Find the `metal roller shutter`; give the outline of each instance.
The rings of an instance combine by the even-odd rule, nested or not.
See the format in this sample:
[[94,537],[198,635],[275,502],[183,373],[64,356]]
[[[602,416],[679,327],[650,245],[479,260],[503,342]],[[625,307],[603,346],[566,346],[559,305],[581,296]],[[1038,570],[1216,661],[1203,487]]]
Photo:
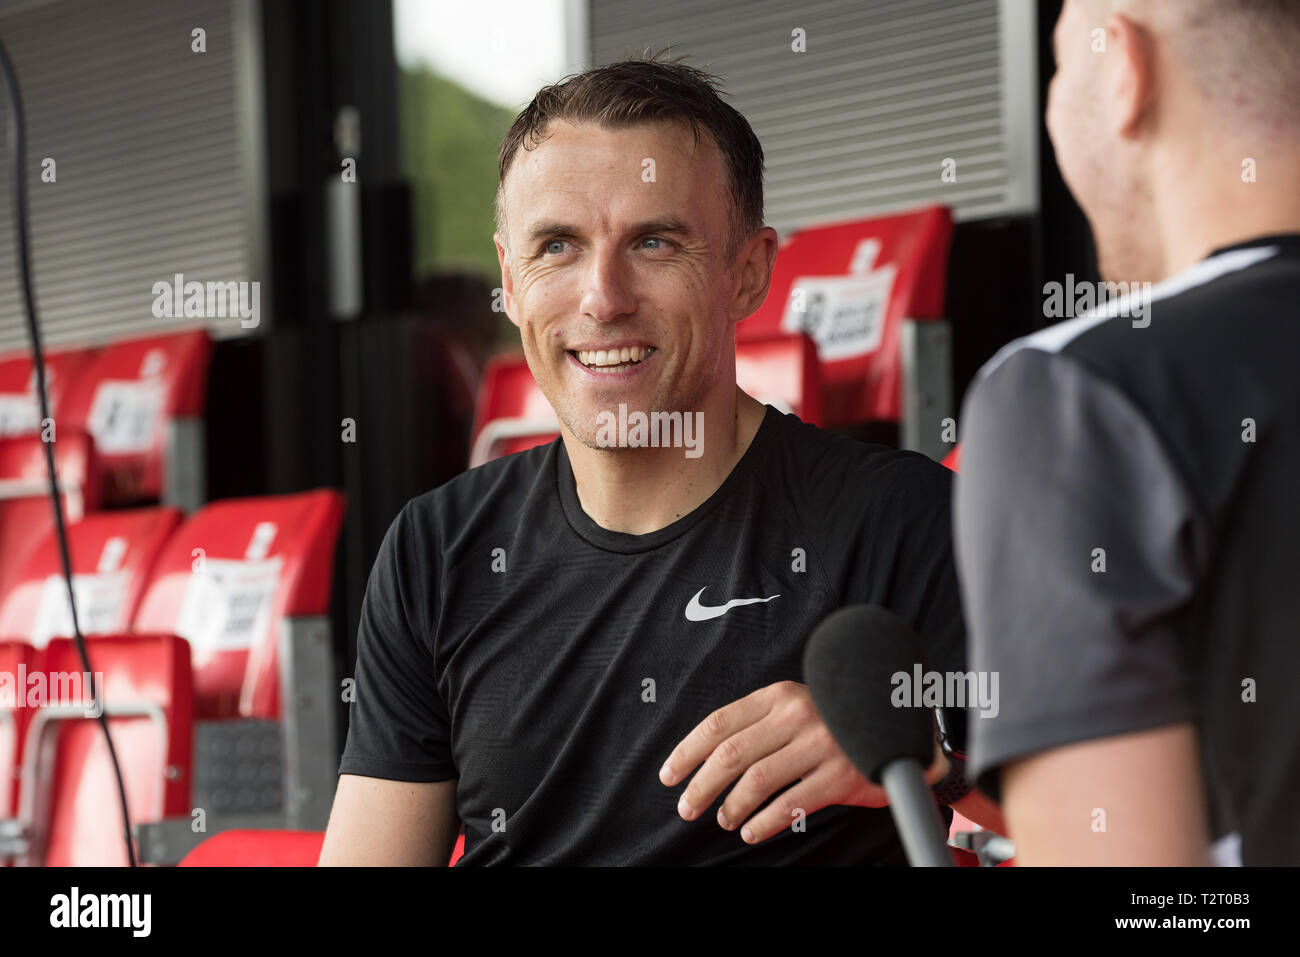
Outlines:
[[[20,77],[28,126],[27,161],[34,271],[45,342],[96,342],[193,325],[195,319],[154,318],[152,284],[171,281],[176,273],[204,283],[250,280],[259,247],[257,182],[247,113],[248,79],[259,75],[253,63],[244,64],[249,8],[236,0],[109,0],[53,0],[0,7],[0,30]],[[10,158],[6,132],[0,172],[0,350],[27,346],[13,244]],[[237,317],[203,320],[217,337],[245,332]],[[191,30],[206,30],[206,53],[191,52]],[[57,182],[42,182],[42,160],[55,159]],[[260,290],[261,319],[265,323],[270,301],[265,288]],[[0,124],[8,128],[8,102],[0,103]]]
[[[671,43],[675,52],[723,77],[731,102],[749,119],[766,150],[766,220],[783,233],[799,225],[872,215],[941,201],[952,207],[958,220],[1030,211],[1037,205],[1035,137],[1034,10],[1029,0],[727,0],[700,3],[695,0],[592,0],[589,10],[590,61],[596,65]],[[944,158],[955,160],[956,182],[940,181]],[[807,52],[792,52],[792,30],[804,30]]]

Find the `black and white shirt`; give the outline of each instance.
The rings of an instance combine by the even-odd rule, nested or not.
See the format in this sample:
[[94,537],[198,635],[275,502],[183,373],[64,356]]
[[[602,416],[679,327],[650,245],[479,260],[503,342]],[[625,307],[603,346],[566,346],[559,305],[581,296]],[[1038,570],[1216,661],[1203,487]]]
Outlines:
[[997,793],[996,769],[1013,759],[1071,743],[1192,720],[1198,729],[1216,859],[1223,863],[1300,864],[1300,622],[1300,235],[1279,235],[1233,245],[1153,288],[1148,315],[1130,319],[1121,303],[1012,343],[986,365],[967,398],[962,418],[963,460],[955,491],[957,551],[975,669],[999,672],[1000,710],[995,719],[972,719],[972,766],[984,790]]

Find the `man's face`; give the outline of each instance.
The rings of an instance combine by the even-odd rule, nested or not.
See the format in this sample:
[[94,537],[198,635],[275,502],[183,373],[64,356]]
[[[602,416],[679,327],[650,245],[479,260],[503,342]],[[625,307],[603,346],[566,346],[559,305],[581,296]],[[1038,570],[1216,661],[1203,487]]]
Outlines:
[[1124,105],[1114,96],[1125,53],[1112,36],[1105,36],[1106,51],[1096,51],[1094,30],[1106,28],[1110,5],[1100,0],[1066,0],[1053,34],[1056,68],[1049,87],[1045,120],[1063,178],[1091,224],[1103,278],[1142,280],[1140,272],[1150,268],[1152,234],[1145,204],[1149,194],[1140,180],[1140,144],[1122,136],[1115,118]]
[[555,123],[537,149],[519,152],[505,180],[504,202],[509,259],[497,235],[508,315],[519,328],[528,366],[562,422],[583,444],[596,448],[597,413],[616,410],[621,402],[631,411],[697,411],[711,391],[735,388],[733,322],[731,312],[735,281],[723,252],[732,219],[724,160],[704,133],[696,150],[690,130],[673,123],[611,130],[592,124]]

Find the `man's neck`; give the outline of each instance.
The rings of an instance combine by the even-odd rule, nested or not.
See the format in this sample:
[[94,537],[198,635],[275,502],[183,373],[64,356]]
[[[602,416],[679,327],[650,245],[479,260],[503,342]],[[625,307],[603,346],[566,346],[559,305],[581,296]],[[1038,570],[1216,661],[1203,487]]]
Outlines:
[[1300,232],[1300,192],[1294,188],[1300,173],[1296,165],[1300,145],[1256,157],[1255,182],[1242,181],[1243,161],[1249,154],[1218,148],[1210,154],[1208,143],[1203,150],[1175,150],[1165,158],[1170,175],[1155,182],[1156,217],[1163,241],[1161,280],[1178,274],[1219,249],[1266,235]]
[[581,506],[591,519],[608,530],[633,534],[646,534],[669,525],[702,505],[723,483],[752,443],[766,412],[765,406],[737,389],[700,409],[699,457],[688,457],[682,447],[591,449],[564,431],[563,440],[569,457]]

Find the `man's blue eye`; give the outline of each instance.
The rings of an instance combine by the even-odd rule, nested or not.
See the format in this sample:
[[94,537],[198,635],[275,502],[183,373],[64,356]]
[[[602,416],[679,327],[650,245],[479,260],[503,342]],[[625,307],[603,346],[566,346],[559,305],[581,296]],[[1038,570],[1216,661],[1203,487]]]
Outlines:
[[548,242],[545,246],[546,252],[553,252],[551,251],[559,252],[559,250],[552,250],[552,247],[557,246],[562,246],[565,242],[562,240],[553,240]]
[[642,242],[653,242],[667,245],[667,241],[660,237],[646,237]]

